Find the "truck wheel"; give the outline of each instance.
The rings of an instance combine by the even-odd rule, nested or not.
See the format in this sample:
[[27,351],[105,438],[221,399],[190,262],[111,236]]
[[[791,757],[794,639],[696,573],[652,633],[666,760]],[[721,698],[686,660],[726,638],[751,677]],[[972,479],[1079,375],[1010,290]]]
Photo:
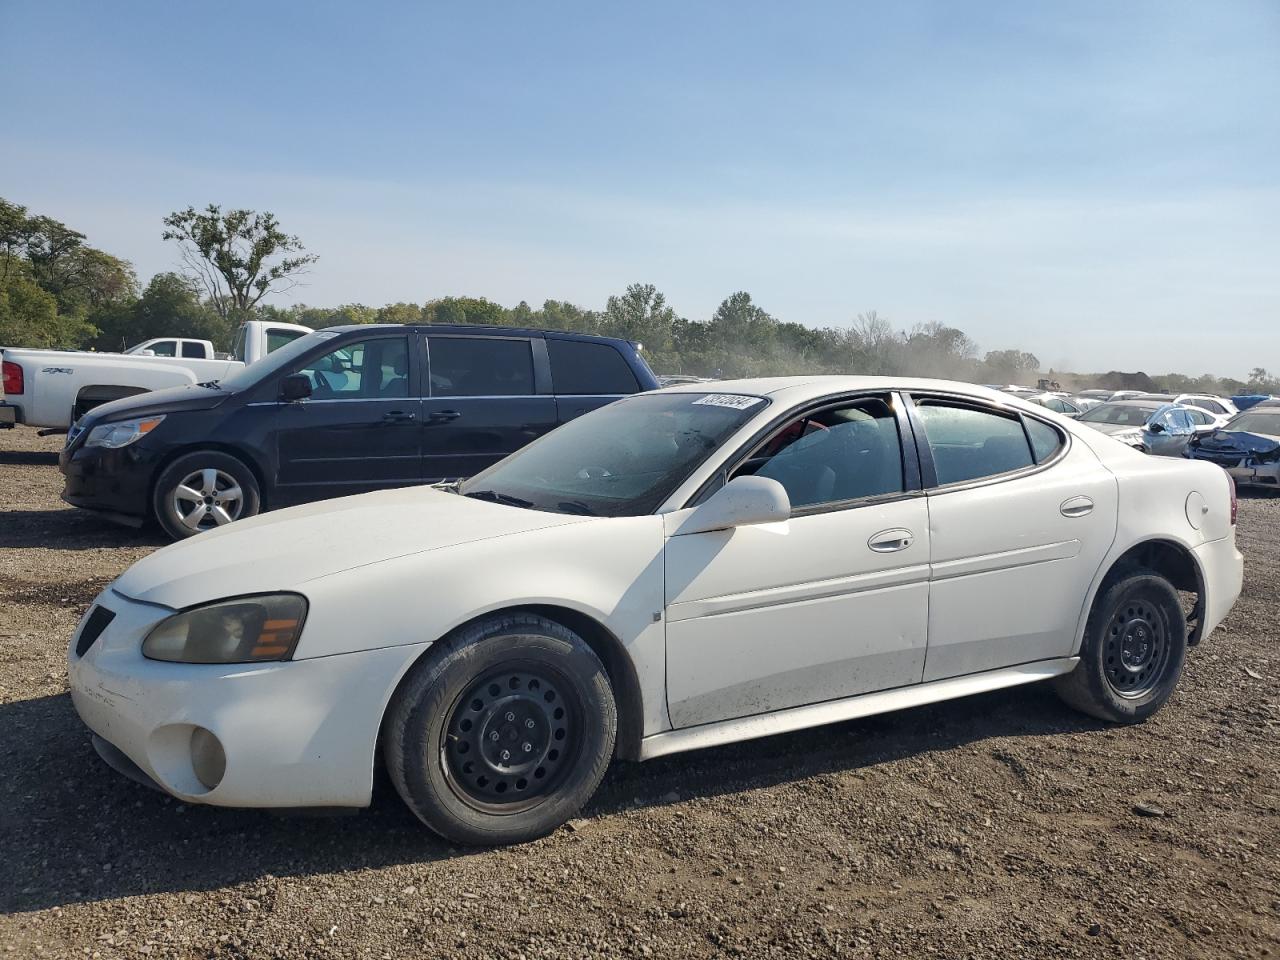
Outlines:
[[181,456],[162,471],[155,485],[152,504],[154,515],[165,532],[176,541],[259,513],[261,503],[259,487],[253,472],[238,458],[219,451],[203,450]]
[[457,843],[476,845],[520,843],[546,835],[571,818],[594,793],[612,757],[617,727],[616,705],[605,668],[592,649],[572,630],[537,615],[523,614],[482,620],[441,641],[409,674],[391,703],[384,724],[383,750],[388,772],[404,802],[432,830]]
[[1071,673],[1054,679],[1055,690],[1067,704],[1089,715],[1114,723],[1138,723],[1155,713],[1169,699],[1181,675],[1187,651],[1186,619],[1176,590],[1167,579],[1148,569],[1135,569],[1123,575],[1098,596],[1089,617],[1077,667]]

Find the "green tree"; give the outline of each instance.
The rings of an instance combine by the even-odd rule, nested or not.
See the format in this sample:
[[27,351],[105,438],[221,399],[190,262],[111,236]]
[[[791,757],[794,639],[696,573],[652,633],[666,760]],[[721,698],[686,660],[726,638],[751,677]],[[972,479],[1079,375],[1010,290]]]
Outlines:
[[434,324],[473,324],[502,325],[507,323],[508,311],[500,305],[483,298],[463,297],[451,297],[426,302],[422,310],[423,322]]
[[318,258],[308,253],[298,237],[284,233],[273,213],[238,209],[229,210],[224,214],[219,205],[211,204],[202,211],[189,207],[165,217],[162,238],[177,242],[190,277],[198,283],[217,312],[227,323],[237,323],[252,316],[256,307],[267,294],[284,292],[300,284],[299,279]]
[[199,289],[190,278],[171,272],[165,272],[154,276],[140,297],[132,303],[111,305],[93,313],[93,321],[100,331],[94,343],[101,349],[120,350],[154,337],[172,336],[211,340],[218,351],[230,350],[234,329],[207,304],[201,301]]
[[0,344],[40,348],[73,348],[79,346],[96,331],[76,314],[63,315],[58,313],[57,300],[26,274],[14,270],[0,286]]

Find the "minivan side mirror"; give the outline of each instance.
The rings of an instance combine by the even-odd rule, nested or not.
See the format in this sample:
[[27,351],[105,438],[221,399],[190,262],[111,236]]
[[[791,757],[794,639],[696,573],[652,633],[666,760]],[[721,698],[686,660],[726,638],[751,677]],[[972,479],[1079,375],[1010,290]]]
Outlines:
[[774,479],[752,476],[740,476],[733,479],[694,510],[673,533],[677,536],[787,520],[791,514],[791,505],[785,488]]
[[312,384],[310,378],[304,374],[296,374],[284,377],[280,383],[280,400],[294,402],[309,398],[312,394]]

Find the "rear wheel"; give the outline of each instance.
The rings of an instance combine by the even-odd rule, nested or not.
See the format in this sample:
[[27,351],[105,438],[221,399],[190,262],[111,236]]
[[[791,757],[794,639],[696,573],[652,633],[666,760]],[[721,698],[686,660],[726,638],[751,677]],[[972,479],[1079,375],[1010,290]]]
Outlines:
[[202,450],[181,456],[162,471],[153,491],[153,513],[163,529],[176,541],[259,513],[261,504],[258,483],[252,471],[240,459],[220,451]]
[[413,669],[394,698],[385,722],[384,751],[388,771],[403,800],[426,825],[448,839],[467,844],[484,845],[524,842],[547,834],[573,816],[596,790],[612,755],[616,732],[616,707],[605,668],[591,648],[575,633],[546,618],[527,614],[483,620],[440,642],[439,648]]
[[1187,651],[1187,624],[1177,591],[1165,578],[1149,570],[1133,570],[1120,577],[1098,596],[1089,618],[1077,668],[1054,682],[1059,696],[1076,709],[1104,720],[1120,723],[1138,723],[1157,711],[1171,695],[1181,675]]

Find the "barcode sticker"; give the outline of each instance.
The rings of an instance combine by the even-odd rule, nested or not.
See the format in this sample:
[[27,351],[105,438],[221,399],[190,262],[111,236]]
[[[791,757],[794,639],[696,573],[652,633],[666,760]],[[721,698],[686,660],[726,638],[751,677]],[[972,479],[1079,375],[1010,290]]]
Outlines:
[[764,398],[741,395],[723,394],[711,394],[694,401],[694,405],[708,405],[736,409],[746,409],[762,402]]

